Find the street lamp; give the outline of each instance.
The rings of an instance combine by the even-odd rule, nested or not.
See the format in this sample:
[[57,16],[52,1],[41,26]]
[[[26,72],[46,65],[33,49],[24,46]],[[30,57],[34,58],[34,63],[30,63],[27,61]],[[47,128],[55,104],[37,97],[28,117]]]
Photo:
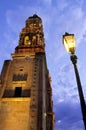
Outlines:
[[86,130],[86,107],[83,93],[80,79],[78,70],[77,65],[77,56],[75,54],[76,42],[75,44],[74,34],[71,34],[65,33],[65,35],[63,35],[63,43],[68,53],[69,51],[70,54],[70,58],[72,62],[72,63],[74,66],[74,67],[76,78],[78,89],[79,96],[80,100],[81,108],[83,120],[85,129]]

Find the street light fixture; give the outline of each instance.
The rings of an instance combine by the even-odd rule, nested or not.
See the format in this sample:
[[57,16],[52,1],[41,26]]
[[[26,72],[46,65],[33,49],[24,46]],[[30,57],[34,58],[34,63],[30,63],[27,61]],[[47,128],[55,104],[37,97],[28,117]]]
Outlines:
[[76,78],[78,89],[79,96],[80,100],[81,108],[83,120],[84,125],[85,129],[86,130],[86,107],[83,93],[80,79],[78,70],[77,65],[77,56],[75,54],[76,42],[75,44],[74,34],[65,33],[65,35],[63,35],[63,43],[68,53],[69,51],[70,55],[70,58],[74,66],[74,67]]
[[74,36],[74,34],[70,34],[66,33],[67,34],[63,35],[63,43],[67,51],[67,52],[72,53],[76,52],[75,51],[76,46]]

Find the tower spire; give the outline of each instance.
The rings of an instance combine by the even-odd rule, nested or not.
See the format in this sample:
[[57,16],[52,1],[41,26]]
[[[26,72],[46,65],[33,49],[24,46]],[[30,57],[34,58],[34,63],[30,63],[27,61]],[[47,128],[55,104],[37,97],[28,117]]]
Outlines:
[[16,48],[15,51],[16,53],[21,52],[34,52],[32,51],[37,52],[43,52],[45,51],[44,36],[42,22],[41,18],[36,14],[34,14],[34,15],[28,18],[25,22],[25,26],[20,33],[19,44]]

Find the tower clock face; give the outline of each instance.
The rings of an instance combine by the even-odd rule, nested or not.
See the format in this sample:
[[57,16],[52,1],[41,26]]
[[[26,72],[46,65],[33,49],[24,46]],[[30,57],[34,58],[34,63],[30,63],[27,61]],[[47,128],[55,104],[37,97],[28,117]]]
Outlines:
[[30,57],[28,56],[25,57],[26,60],[30,60]]

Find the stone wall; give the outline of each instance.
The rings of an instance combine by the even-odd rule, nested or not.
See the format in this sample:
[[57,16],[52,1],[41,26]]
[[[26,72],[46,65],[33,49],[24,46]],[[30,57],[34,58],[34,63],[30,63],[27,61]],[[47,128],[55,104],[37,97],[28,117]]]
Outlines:
[[30,115],[30,98],[4,98],[1,100],[0,107],[0,130],[30,130],[29,127],[30,117],[29,119]]

